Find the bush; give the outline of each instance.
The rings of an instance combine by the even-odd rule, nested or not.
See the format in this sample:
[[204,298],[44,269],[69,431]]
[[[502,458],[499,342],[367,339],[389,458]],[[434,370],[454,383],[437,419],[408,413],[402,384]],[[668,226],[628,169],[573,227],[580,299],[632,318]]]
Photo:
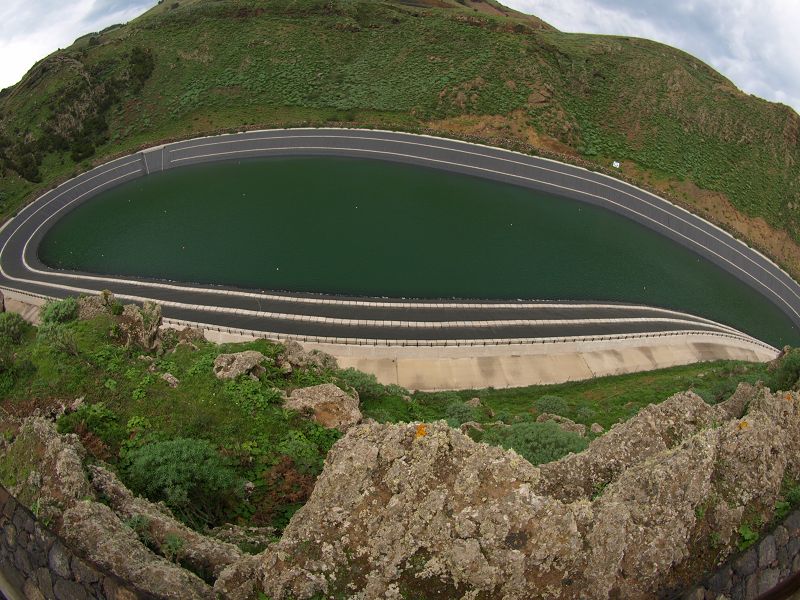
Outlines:
[[594,420],[596,414],[594,410],[588,407],[584,407],[577,408],[576,415],[576,419],[580,422],[589,423]]
[[457,428],[463,423],[474,420],[474,413],[473,409],[462,402],[453,402],[448,405],[445,410],[445,417],[450,427]]
[[0,338],[6,338],[14,344],[19,344],[23,336],[30,326],[18,313],[4,312],[0,314]]
[[66,323],[77,318],[78,312],[78,300],[73,297],[69,297],[62,300],[53,300],[46,303],[41,310],[41,318],[43,323]]
[[800,350],[792,350],[782,358],[772,378],[770,387],[774,390],[788,391],[794,388],[800,378]]
[[37,335],[37,341],[42,344],[58,352],[62,352],[74,356],[78,355],[77,343],[73,334],[62,324],[54,322],[46,322],[39,327]]
[[377,381],[375,375],[362,372],[352,368],[338,371],[337,377],[345,386],[349,386],[355,389],[358,393],[361,400],[374,399],[380,399],[386,392],[385,387]]
[[99,402],[91,405],[83,405],[75,412],[60,417],[57,423],[57,429],[59,433],[74,433],[82,428],[94,434],[106,444],[113,447],[123,443],[127,436],[125,428],[120,424],[118,416],[103,403]]
[[546,413],[555,414],[565,416],[568,410],[568,408],[565,400],[558,396],[550,395],[545,395],[534,401],[534,407],[539,414]]
[[501,446],[507,449],[513,449],[531,463],[535,465],[554,461],[572,452],[580,452],[587,447],[588,441],[574,433],[564,431],[552,422],[537,423],[531,422],[515,423],[507,428],[493,428],[488,430],[483,437],[483,442]]
[[152,501],[164,501],[175,514],[190,526],[198,527],[217,524],[222,520],[238,486],[238,480],[232,468],[226,464],[212,445],[208,441],[188,438],[179,438],[174,440],[153,442],[127,452],[126,482],[132,490],[145,496]]

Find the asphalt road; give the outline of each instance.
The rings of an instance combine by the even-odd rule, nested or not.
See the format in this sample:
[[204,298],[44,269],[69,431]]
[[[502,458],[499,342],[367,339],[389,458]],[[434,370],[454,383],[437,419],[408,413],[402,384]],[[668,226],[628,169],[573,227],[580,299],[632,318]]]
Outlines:
[[247,290],[102,276],[53,270],[39,262],[37,248],[46,233],[61,215],[93,196],[120,183],[166,169],[206,162],[268,156],[344,156],[379,159],[432,167],[497,180],[605,207],[636,221],[695,251],[762,293],[800,326],[800,285],[767,258],[706,221],[651,194],[623,182],[573,166],[499,149],[437,138],[371,130],[303,129],[262,131],[195,139],[158,147],[104,164],[40,196],[0,230],[0,286],[53,298],[108,289],[127,300],[151,299],[161,303],[167,317],[226,327],[254,330],[310,339],[387,340],[511,340],[705,331],[722,335],[745,336],[735,330],[698,317],[655,308],[617,304],[532,302],[418,301],[332,297]]

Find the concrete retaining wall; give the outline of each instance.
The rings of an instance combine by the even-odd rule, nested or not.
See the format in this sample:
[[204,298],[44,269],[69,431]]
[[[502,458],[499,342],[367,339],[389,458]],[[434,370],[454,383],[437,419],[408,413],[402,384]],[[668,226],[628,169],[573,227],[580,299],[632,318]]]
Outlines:
[[153,596],[136,590],[112,575],[106,573],[76,555],[58,538],[40,525],[33,514],[0,486],[0,597],[4,596],[10,600],[26,599],[31,600],[85,600],[90,599],[127,600],[151,600]]

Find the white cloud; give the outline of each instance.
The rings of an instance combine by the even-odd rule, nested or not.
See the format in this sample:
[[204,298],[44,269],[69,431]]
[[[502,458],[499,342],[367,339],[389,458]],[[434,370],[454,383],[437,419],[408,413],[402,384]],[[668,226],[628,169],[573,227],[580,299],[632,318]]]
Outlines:
[[15,84],[33,64],[56,50],[70,45],[76,38],[84,34],[97,31],[113,24],[128,21],[156,2],[153,0],[3,0],[0,9],[0,89]]
[[538,16],[563,31],[615,34],[648,38],[680,48],[700,58],[721,72],[743,90],[771,100],[785,103],[800,111],[800,40],[796,27],[800,20],[800,2],[792,0],[675,0],[668,2],[661,0],[503,0],[509,7]]

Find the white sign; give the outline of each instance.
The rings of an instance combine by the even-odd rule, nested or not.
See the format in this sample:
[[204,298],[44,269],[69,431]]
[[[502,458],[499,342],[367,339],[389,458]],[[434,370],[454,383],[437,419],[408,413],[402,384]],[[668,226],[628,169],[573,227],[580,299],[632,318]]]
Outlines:
[[621,167],[621,163],[618,161],[613,161],[612,165],[613,165],[614,168],[618,169]]

